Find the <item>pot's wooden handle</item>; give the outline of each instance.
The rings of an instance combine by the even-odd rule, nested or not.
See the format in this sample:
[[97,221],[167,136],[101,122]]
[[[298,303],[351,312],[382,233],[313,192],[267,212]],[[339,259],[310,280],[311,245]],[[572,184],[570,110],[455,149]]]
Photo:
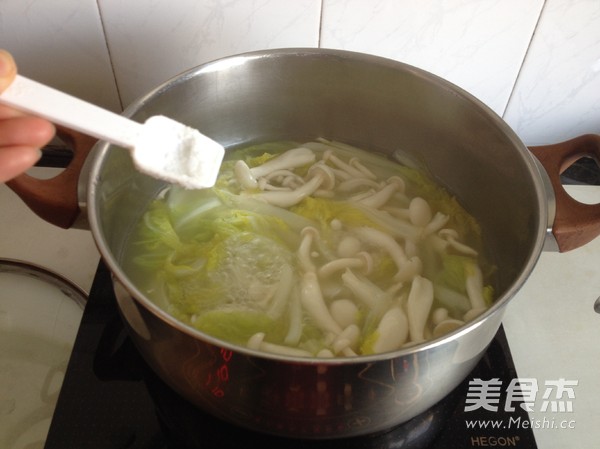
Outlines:
[[80,173],[84,163],[90,151],[96,142],[94,138],[63,128],[57,127],[57,133],[65,143],[73,149],[73,158],[69,165],[59,174],[55,177],[47,180],[38,179],[26,174],[21,175],[6,183],[28,206],[35,213],[47,222],[63,228],[70,228],[80,213],[78,197],[78,186]]
[[561,252],[569,251],[584,245],[600,235],[600,204],[593,205],[580,203],[571,197],[565,190],[559,176],[571,165],[582,157],[589,156],[600,162],[600,135],[587,134],[568,141],[552,145],[529,147],[530,151],[537,157],[549,175],[554,191],[556,199],[556,215],[553,227],[553,232]]

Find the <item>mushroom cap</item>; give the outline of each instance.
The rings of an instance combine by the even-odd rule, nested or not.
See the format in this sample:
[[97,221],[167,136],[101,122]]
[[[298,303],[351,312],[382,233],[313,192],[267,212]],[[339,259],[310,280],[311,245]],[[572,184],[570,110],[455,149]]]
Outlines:
[[438,235],[443,238],[446,239],[456,239],[459,237],[458,232],[454,229],[449,228],[445,228],[438,231]]
[[318,229],[312,226],[307,226],[302,229],[300,233],[303,238],[308,236],[315,237],[320,237],[320,233]]
[[309,168],[308,173],[308,178],[313,178],[316,176],[321,176],[322,180],[319,188],[326,190],[332,190],[335,186],[335,175],[331,169],[323,162],[319,162],[314,164]]
[[399,176],[391,176],[387,181],[388,184],[393,184],[397,186],[397,191],[401,193],[404,193],[406,189],[406,184],[404,180],[404,179]]

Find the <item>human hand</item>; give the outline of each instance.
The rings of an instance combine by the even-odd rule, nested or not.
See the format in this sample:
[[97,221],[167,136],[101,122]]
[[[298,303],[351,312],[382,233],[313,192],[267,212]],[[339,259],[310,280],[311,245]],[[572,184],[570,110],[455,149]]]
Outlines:
[[[41,148],[51,140],[55,132],[54,126],[46,120],[28,115],[11,108],[0,105],[0,182],[5,182],[19,175],[35,164],[41,156]],[[10,85],[17,73],[16,65],[10,53],[0,49],[0,93]]]

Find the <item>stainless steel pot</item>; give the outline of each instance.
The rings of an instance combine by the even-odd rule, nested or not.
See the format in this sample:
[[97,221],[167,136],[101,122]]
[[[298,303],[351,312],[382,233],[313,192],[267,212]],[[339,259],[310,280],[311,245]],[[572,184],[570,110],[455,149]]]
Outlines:
[[[402,63],[363,54],[319,49],[289,49],[250,53],[218,60],[179,75],[131,105],[124,114],[141,121],[155,114],[167,115],[196,128],[228,147],[259,141],[283,139],[305,140],[321,136],[381,152],[393,159],[407,156],[422,164],[443,186],[456,195],[482,226],[487,255],[499,267],[496,288],[498,300],[490,310],[466,326],[438,340],[393,353],[349,359],[301,359],[258,353],[211,338],[173,319],[145,297],[130,280],[121,267],[122,252],[135,221],[163,184],[136,172],[127,153],[99,143],[86,163],[88,221],[101,253],[113,273],[119,308],[134,340],[146,360],[165,382],[201,409],[240,426],[288,437],[325,438],[347,437],[380,431],[408,420],[426,410],[452,391],[472,370],[497,332],[506,305],[530,275],[544,246],[555,211],[554,195],[546,188],[557,178],[559,169],[549,178],[529,151],[504,122],[474,97],[440,78]],[[598,235],[599,207],[582,205],[575,210],[577,227],[585,226],[585,238],[558,236],[558,246],[564,251]],[[558,151],[560,165],[580,154],[591,153],[598,157],[600,145],[591,137],[587,137],[585,150]],[[62,214],[62,225],[70,226],[77,215],[74,211],[67,219]],[[16,190],[26,191],[27,180],[12,183]],[[542,160],[548,152],[543,148],[536,149]],[[78,166],[87,158],[76,154]]]

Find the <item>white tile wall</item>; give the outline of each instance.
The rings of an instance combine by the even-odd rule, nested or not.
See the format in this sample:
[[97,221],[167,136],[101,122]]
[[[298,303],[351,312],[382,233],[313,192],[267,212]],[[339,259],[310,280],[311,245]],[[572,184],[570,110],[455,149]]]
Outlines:
[[596,0],[546,0],[535,34],[530,46],[504,118],[527,144],[557,143],[584,133],[600,133],[600,2]]
[[429,71],[458,85],[473,94],[501,115],[505,108],[524,57],[543,3],[543,0],[452,0],[419,2],[411,0],[380,0],[367,2],[362,0],[325,0],[323,6],[321,46],[370,53],[402,61]]
[[[23,74],[118,112],[149,89],[182,71],[209,60],[249,50],[282,47],[332,47],[366,52],[400,60],[439,74],[474,94],[507,120],[527,145],[556,142],[584,133],[600,133],[600,0],[172,0],[168,1],[152,0],[0,0],[0,45],[13,53]],[[89,232],[57,229],[35,217],[5,186],[0,186],[0,231],[0,257],[22,258],[47,267],[89,289],[99,256]],[[542,434],[538,442],[540,448],[590,447],[599,435],[578,430],[579,446],[570,440],[572,433]],[[597,416],[592,397],[576,404],[592,412],[577,425],[589,430]],[[527,360],[530,354],[524,353],[521,358]],[[591,388],[593,381],[581,388]],[[524,336],[531,330],[526,326]]]
[[13,52],[23,73],[111,109],[118,110],[155,86],[182,71],[207,61],[236,53],[266,48],[316,46],[355,50],[397,59],[438,74],[469,91],[506,119],[526,144],[552,143],[583,133],[600,133],[600,8],[598,0],[434,0],[175,0],[168,2],[153,0],[63,0],[56,2],[29,0],[1,0],[0,5],[0,46]]
[[280,47],[314,47],[318,45],[320,0],[242,0],[220,1],[174,0],[170,2],[139,0],[98,0],[117,81],[123,102],[126,105],[162,82],[185,70],[205,62],[225,56],[255,50]]
[[115,83],[97,4],[95,0],[71,0],[49,1],[23,0],[0,0],[0,47],[12,52],[22,74],[114,111],[120,111],[121,107]]

